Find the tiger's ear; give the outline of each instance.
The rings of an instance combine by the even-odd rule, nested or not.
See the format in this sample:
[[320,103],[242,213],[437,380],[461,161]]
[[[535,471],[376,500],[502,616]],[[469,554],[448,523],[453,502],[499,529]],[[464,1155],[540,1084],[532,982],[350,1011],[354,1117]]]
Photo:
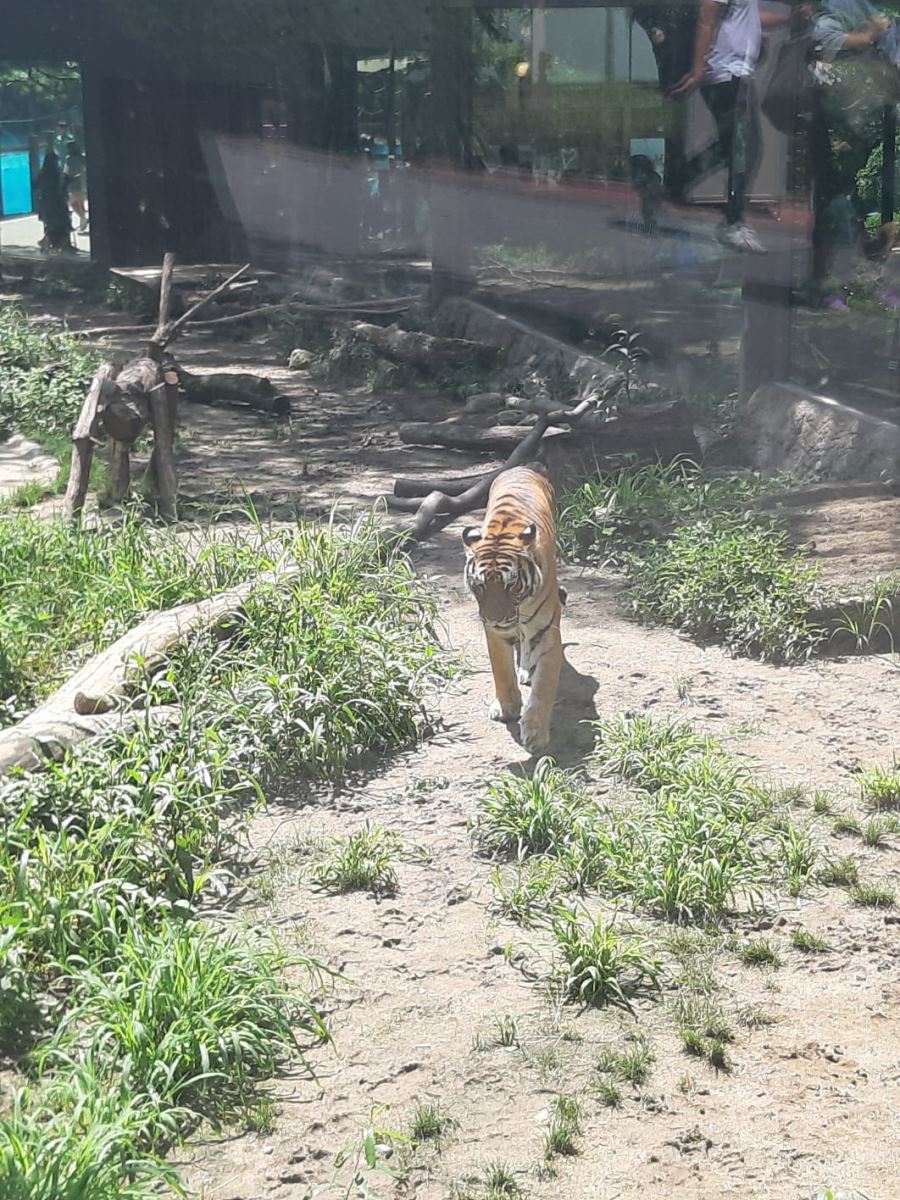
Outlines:
[[528,544],[532,543],[536,539],[537,529],[536,525],[532,523],[526,526],[521,532],[520,537],[523,543]]
[[482,531],[480,527],[474,526],[466,526],[462,532],[462,538],[463,542],[467,547],[473,545],[482,539]]

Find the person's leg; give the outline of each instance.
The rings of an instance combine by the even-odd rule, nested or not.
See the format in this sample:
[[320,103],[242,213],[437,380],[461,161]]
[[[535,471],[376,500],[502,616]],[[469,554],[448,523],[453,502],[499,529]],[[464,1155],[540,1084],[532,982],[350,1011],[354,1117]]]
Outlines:
[[729,157],[726,203],[726,220],[729,225],[743,224],[745,215],[748,192],[760,159],[761,139],[759,116],[752,77],[738,79],[735,96],[733,122],[732,152]]
[[727,167],[727,185],[725,201],[725,212],[728,223],[735,222],[732,214],[740,209],[740,202],[735,203],[736,155],[739,129],[738,108],[741,82],[738,78],[702,86],[701,94],[716,124],[719,161],[717,165]]

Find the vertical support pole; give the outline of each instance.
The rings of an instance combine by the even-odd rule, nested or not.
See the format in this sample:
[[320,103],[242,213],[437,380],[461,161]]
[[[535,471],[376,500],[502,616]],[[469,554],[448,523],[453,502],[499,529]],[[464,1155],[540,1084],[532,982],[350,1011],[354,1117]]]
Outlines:
[[102,100],[102,80],[99,67],[88,61],[82,68],[82,95],[85,145],[84,151],[88,169],[88,192],[91,256],[92,260],[104,266],[113,265],[113,257],[107,193],[109,182],[107,173],[105,123],[108,119]]
[[883,111],[883,156],[881,176],[881,223],[893,222],[896,209],[896,189],[895,170],[897,123],[897,110],[895,105],[887,105]]
[[431,44],[432,87],[431,130],[428,140],[431,156],[432,305],[436,307],[448,296],[464,290],[471,283],[470,252],[466,216],[467,192],[464,177],[472,165],[473,79],[473,11],[467,2],[450,8],[445,1],[433,6]]

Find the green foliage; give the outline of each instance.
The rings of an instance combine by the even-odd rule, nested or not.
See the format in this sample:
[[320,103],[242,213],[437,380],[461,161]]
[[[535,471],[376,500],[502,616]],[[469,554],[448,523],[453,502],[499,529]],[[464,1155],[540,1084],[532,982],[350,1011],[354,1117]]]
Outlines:
[[0,521],[0,704],[21,708],[56,687],[62,678],[133,625],[148,612],[203,597],[245,579],[253,569],[275,565],[265,550],[255,553],[234,540],[200,538],[197,544],[172,532],[155,530],[135,514],[116,526],[102,525],[90,529],[22,514]]
[[737,653],[785,662],[807,656],[825,636],[809,620],[811,596],[817,573],[800,552],[791,552],[785,534],[772,522],[746,513],[747,504],[766,489],[758,480],[706,479],[692,463],[680,462],[668,467],[649,467],[599,476],[562,500],[558,533],[564,552],[581,561],[600,561],[625,570],[633,609],[639,615],[673,625],[699,638],[718,638]]
[[762,966],[777,968],[781,965],[781,959],[776,947],[767,939],[750,940],[740,948],[738,956],[745,965]]
[[298,1033],[307,1041],[327,1038],[324,1022],[300,991],[292,992],[283,980],[285,969],[301,966],[319,972],[309,961],[287,956],[272,941],[255,942],[239,932],[226,933],[206,924],[165,920],[154,930],[132,922],[117,945],[118,962],[111,970],[87,966],[73,972],[68,981],[73,997],[50,1040],[35,1056],[40,1069],[64,1072],[85,1063],[93,1065],[100,1079],[131,1095],[147,1095],[166,1107],[205,1116],[235,1113],[257,1080],[274,1074],[278,1062],[299,1053]]
[[550,928],[556,948],[562,959],[560,978],[563,994],[569,999],[585,1005],[619,1005],[631,1009],[634,998],[658,992],[661,970],[660,964],[638,937],[620,933],[614,922],[604,920],[602,916],[592,917],[586,914],[580,920],[575,908],[560,906],[552,916]]
[[580,1104],[574,1097],[559,1095],[555,1099],[551,1109],[550,1123],[544,1141],[544,1159],[548,1162],[559,1155],[570,1156],[577,1154],[577,1139],[582,1130],[582,1112]]
[[865,804],[875,811],[891,811],[900,810],[900,769],[894,763],[890,768],[876,767],[867,768],[860,772],[859,782],[862,799]]
[[559,851],[571,838],[573,827],[586,804],[584,796],[566,773],[558,769],[549,757],[539,761],[530,777],[507,774],[489,784],[486,796],[479,800],[473,825],[475,839],[485,853],[519,860],[528,855]]
[[633,1087],[640,1087],[649,1080],[655,1060],[655,1056],[652,1049],[645,1039],[635,1035],[620,1046],[603,1048],[596,1062],[596,1070],[599,1074],[609,1076],[616,1080],[629,1082]]
[[96,355],[85,349],[77,339],[52,327],[38,327],[20,311],[7,305],[0,313],[0,440],[14,431],[41,441],[49,436],[67,434],[79,413],[87,387],[96,365]]
[[600,474],[561,499],[557,534],[563,552],[574,560],[623,567],[631,554],[646,545],[669,537],[680,527],[703,519],[739,514],[752,499],[765,491],[765,485],[757,479],[708,478],[690,460],[682,459],[668,466],[649,466]]
[[324,860],[312,866],[311,878],[316,885],[325,890],[337,893],[365,891],[377,897],[393,895],[397,891],[398,877],[393,861],[403,853],[403,843],[396,834],[377,827],[372,829],[367,825],[365,829],[358,831],[346,838],[334,838]]
[[[16,1200],[102,1200],[117,1194],[146,1200],[161,1176],[153,1155],[177,1144],[201,1118],[242,1125],[272,1121],[254,1086],[287,1057],[303,1059],[299,1046],[326,1035],[297,967],[319,988],[318,967],[242,930],[224,934],[199,912],[222,898],[245,857],[246,817],[285,769],[333,777],[363,753],[416,738],[427,722],[421,692],[444,671],[433,627],[433,611],[403,555],[385,545],[371,522],[348,529],[304,527],[241,544],[205,538],[180,552],[174,535],[141,533],[127,525],[98,535],[98,546],[108,548],[107,574],[115,579],[119,561],[134,560],[135,592],[109,590],[118,608],[106,613],[110,624],[145,603],[168,605],[190,587],[203,594],[290,560],[297,577],[280,589],[261,583],[245,604],[242,619],[175,652],[159,675],[136,669],[133,687],[157,701],[179,701],[180,718],[163,735],[148,723],[84,745],[41,773],[4,780],[0,789],[0,1037],[8,1048],[28,1057],[38,1084],[32,1096],[21,1095],[0,1127],[0,1166]],[[82,587],[88,592],[89,533],[46,530],[32,523],[36,543],[46,542],[64,563],[75,538],[74,563],[85,563]],[[24,589],[30,555],[19,539],[5,543]],[[97,623],[87,626],[105,641],[116,627]],[[58,645],[71,648],[71,626]],[[59,624],[69,618],[60,602]]]

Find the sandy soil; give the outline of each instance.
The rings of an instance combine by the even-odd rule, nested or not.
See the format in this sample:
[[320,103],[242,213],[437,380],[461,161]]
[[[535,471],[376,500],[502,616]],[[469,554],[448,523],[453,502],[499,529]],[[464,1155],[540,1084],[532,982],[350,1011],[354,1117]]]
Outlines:
[[[475,855],[465,824],[485,783],[497,770],[528,760],[506,730],[485,720],[490,686],[477,621],[458,581],[459,552],[450,531],[419,559],[442,597],[450,644],[463,653],[473,670],[441,700],[441,736],[335,797],[298,808],[289,796],[256,821],[253,840],[282,863],[284,849],[311,834],[344,834],[370,821],[394,830],[429,857],[401,864],[399,894],[390,900],[315,894],[302,882],[300,861],[289,854],[273,900],[251,916],[321,953],[356,986],[338,989],[331,1002],[335,1049],[313,1055],[323,1092],[293,1077],[274,1084],[280,1115],[274,1132],[195,1147],[187,1176],[211,1198],[304,1197],[331,1178],[333,1159],[376,1105],[390,1105],[383,1124],[403,1130],[418,1103],[440,1101],[459,1123],[440,1152],[416,1156],[402,1194],[440,1200],[491,1160],[503,1159],[531,1195],[589,1198],[762,1196],[798,1200],[825,1186],[884,1200],[896,1195],[900,1064],[900,927],[880,913],[853,908],[843,894],[822,889],[770,915],[785,965],[768,975],[725,955],[718,970],[729,1010],[760,1004],[774,1020],[772,1027],[737,1034],[733,1072],[717,1074],[679,1051],[665,1001],[639,1011],[635,1020],[610,1012],[556,1010],[503,953],[531,937],[491,914],[490,865]],[[592,745],[592,729],[579,723],[625,710],[677,713],[718,736],[761,772],[782,782],[852,793],[851,770],[860,763],[890,760],[900,726],[896,668],[888,659],[859,659],[781,670],[704,650],[666,631],[640,628],[622,618],[613,581],[599,575],[565,573],[572,600],[564,622],[568,664],[556,713],[554,750],[561,762],[577,768]],[[658,1056],[653,1078],[618,1111],[603,1109],[590,1088],[597,1049],[634,1025],[648,1033]],[[580,1155],[561,1161],[555,1181],[536,1178],[548,1105],[559,1092],[582,1096],[588,1114]],[[900,881],[897,847],[863,852],[845,841],[833,850],[858,853],[864,874]],[[786,946],[795,925],[821,933],[834,949],[808,959]],[[515,1048],[492,1045],[496,1020],[512,1013],[520,1034]]]

